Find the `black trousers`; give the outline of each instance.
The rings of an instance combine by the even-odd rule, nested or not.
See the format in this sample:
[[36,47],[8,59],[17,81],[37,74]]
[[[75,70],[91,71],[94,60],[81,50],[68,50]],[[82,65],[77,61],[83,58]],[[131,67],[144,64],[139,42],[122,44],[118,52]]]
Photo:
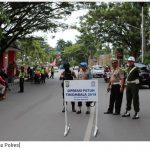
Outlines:
[[[62,90],[63,102],[63,107],[64,105],[64,87],[62,82]],[[73,109],[75,109],[75,102],[71,102],[72,108]]]
[[120,92],[120,85],[118,84],[116,85],[112,85],[111,89],[110,93],[111,91],[110,96],[109,106],[108,110],[109,112],[113,112],[114,107],[115,105],[115,111],[116,113],[120,113],[121,109],[122,100],[123,96],[123,92]]
[[45,78],[46,78],[45,74],[41,74],[41,82],[44,83],[45,83]]
[[20,83],[19,81],[20,87],[20,92],[24,92],[24,78],[20,78]]
[[140,108],[139,107],[139,86],[140,85],[136,84],[132,83],[134,84],[127,84],[126,89],[126,93],[127,101],[126,110],[131,110],[131,105],[133,100],[134,111],[136,112],[139,112]]
[[[86,102],[86,106],[89,107],[91,106],[89,105],[93,102]],[[82,107],[82,102],[78,102],[78,106],[81,107]]]

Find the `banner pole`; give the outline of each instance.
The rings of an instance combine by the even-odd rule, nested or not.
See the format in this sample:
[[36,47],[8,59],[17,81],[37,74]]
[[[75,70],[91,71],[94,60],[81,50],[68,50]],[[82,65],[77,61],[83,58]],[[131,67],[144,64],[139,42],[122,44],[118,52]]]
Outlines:
[[96,116],[95,121],[95,126],[94,133],[94,137],[97,136],[98,132],[98,128],[97,124],[98,120],[98,100],[96,103],[96,113],[95,118]]
[[68,118],[67,113],[67,109],[66,100],[64,105],[65,107],[65,129],[64,136],[67,136],[68,132],[69,132],[70,128],[68,125]]

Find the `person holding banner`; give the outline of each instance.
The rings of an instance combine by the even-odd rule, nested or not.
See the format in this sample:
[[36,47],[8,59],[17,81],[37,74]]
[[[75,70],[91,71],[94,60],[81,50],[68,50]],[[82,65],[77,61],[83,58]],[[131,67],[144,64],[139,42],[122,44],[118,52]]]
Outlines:
[[112,61],[112,68],[113,68],[111,72],[111,75],[109,81],[107,91],[109,92],[110,90],[110,94],[109,107],[106,113],[105,111],[104,114],[113,114],[114,104],[115,106],[115,111],[114,115],[120,115],[122,101],[124,88],[125,79],[124,72],[119,66],[118,61],[116,58],[113,58]]
[[[87,80],[89,75],[89,71],[87,69],[87,63],[85,62],[81,62],[80,65],[80,69],[78,75],[78,80]],[[91,102],[86,102],[86,105],[87,109],[86,114],[90,114],[90,106]],[[80,114],[81,112],[82,102],[78,102],[78,106],[79,110],[78,109],[77,114]]]
[[[60,78],[60,80],[64,80],[62,81],[67,80],[74,80],[72,79],[77,78],[75,72],[70,70],[70,65],[71,64],[67,63],[63,65],[65,66],[64,67],[65,71],[61,73]],[[62,89],[63,101],[63,108],[62,112],[65,112],[64,101],[64,82],[62,82],[61,87],[62,85]],[[71,102],[72,108],[72,112],[76,112],[75,107],[75,102]]]

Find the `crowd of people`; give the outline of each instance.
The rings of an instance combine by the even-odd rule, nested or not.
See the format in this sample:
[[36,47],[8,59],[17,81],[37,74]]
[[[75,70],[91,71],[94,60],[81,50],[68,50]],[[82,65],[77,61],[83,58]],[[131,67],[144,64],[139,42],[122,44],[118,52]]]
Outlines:
[[[21,66],[20,69],[17,69],[16,74],[16,76],[15,77],[19,79],[19,83],[20,91],[19,89],[18,93],[23,93],[24,91],[24,82],[26,77],[27,79],[27,81],[34,82],[36,84],[45,83],[46,78],[53,78],[54,80],[54,71],[53,66],[49,67],[38,66],[36,67],[30,67],[30,65],[27,69],[23,66]],[[3,67],[0,71],[0,100],[2,100],[6,99],[6,96],[7,90],[11,90],[9,86],[9,78],[10,78],[8,74],[6,72],[4,68]]]

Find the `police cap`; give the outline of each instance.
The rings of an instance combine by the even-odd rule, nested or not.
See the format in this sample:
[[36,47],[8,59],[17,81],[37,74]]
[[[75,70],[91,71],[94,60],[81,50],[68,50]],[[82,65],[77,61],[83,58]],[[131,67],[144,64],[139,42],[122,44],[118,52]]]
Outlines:
[[85,62],[81,62],[80,65],[80,67],[87,67],[87,63]]
[[116,58],[112,58],[111,63],[113,64],[114,63],[118,63],[118,59]]

